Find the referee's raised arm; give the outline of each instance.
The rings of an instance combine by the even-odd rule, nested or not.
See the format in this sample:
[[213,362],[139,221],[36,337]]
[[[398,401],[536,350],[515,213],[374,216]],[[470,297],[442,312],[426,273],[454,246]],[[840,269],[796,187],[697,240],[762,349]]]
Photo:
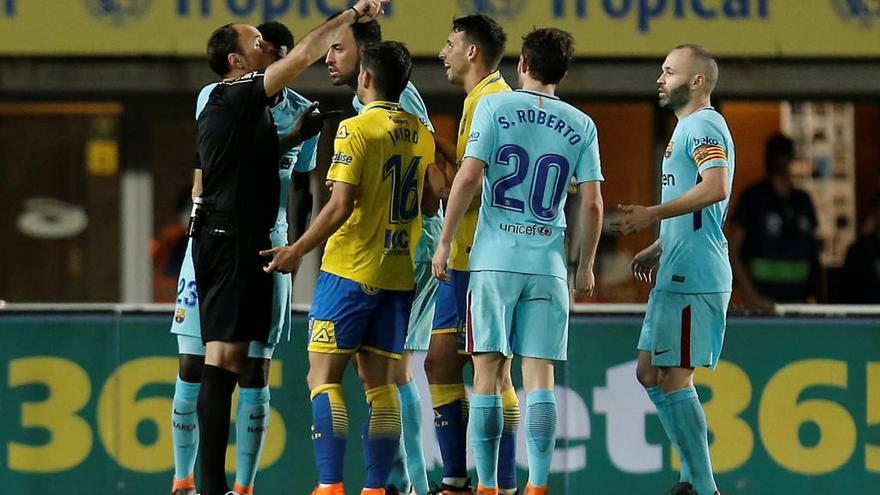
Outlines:
[[382,7],[391,0],[359,0],[355,5],[327,21],[307,34],[293,49],[287,56],[270,65],[265,72],[263,80],[265,93],[270,96],[276,93],[318,59],[326,54],[332,43],[348,25],[360,22],[367,22],[382,14]]

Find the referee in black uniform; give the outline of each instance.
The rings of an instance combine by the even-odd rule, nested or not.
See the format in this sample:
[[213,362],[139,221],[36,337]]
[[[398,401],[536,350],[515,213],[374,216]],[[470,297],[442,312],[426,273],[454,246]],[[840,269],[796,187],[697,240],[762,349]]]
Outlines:
[[356,5],[310,32],[285,58],[273,63],[258,31],[252,26],[241,24],[223,26],[214,32],[208,42],[209,65],[223,79],[210,94],[207,104],[197,122],[197,149],[202,172],[203,188],[200,207],[193,225],[193,257],[198,285],[202,338],[206,346],[205,366],[198,401],[201,454],[201,494],[206,495],[230,494],[224,469],[232,396],[250,341],[266,342],[271,322],[273,286],[272,275],[263,272],[259,251],[271,248],[269,234],[279,208],[279,142],[269,108],[282,88],[328,51],[332,43],[350,24],[369,21],[377,16],[386,0],[359,0]]

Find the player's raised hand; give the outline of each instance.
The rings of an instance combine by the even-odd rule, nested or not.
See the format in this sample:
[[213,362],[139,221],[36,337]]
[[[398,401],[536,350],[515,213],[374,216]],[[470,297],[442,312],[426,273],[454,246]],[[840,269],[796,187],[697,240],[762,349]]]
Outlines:
[[631,267],[634,278],[645,283],[651,283],[659,262],[661,252],[659,244],[655,243],[636,254],[632,260]]
[[260,251],[260,255],[266,257],[273,257],[272,261],[264,267],[264,272],[271,273],[277,271],[283,273],[295,273],[298,269],[302,262],[302,255],[295,246],[281,246],[266,250]]
[[636,233],[655,223],[658,219],[651,208],[637,205],[618,205],[619,213],[617,220],[611,223],[612,230],[625,235]]
[[365,23],[370,21],[383,14],[384,12],[384,5],[389,3],[391,0],[359,0],[352,8],[357,14],[357,23]]
[[449,282],[450,280],[447,267],[450,253],[450,243],[439,242],[439,243],[432,259],[432,273],[435,278],[442,281]]
[[571,293],[577,298],[588,297],[592,295],[595,287],[595,279],[593,271],[591,267],[580,264],[576,273],[575,286]]

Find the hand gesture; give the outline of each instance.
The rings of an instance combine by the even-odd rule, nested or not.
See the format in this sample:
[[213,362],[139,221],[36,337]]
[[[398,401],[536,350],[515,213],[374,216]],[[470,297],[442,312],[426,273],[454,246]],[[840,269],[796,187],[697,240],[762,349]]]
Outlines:
[[660,250],[654,244],[636,254],[633,259],[631,265],[632,272],[635,278],[640,281],[646,283],[651,283],[660,259]]
[[611,223],[611,228],[615,231],[625,235],[636,233],[644,229],[658,220],[650,209],[644,206],[634,205],[617,205],[620,212],[617,220]]
[[595,277],[592,269],[593,268],[580,263],[576,274],[575,287],[572,291],[573,295],[578,298],[588,297],[592,295],[595,287]]
[[319,102],[315,101],[311,105],[306,111],[301,114],[295,123],[292,132],[294,134],[298,134],[301,141],[305,141],[318,134],[323,128],[325,121],[329,119],[336,119],[342,116],[344,112],[337,110],[331,111],[324,113],[318,112]]
[[447,268],[448,260],[450,252],[450,243],[440,241],[432,259],[432,273],[435,278],[442,281],[449,282],[450,279]]
[[370,21],[383,14],[384,12],[384,5],[390,2],[390,0],[360,0],[352,7],[358,16],[356,20],[357,23],[365,23]]
[[267,250],[260,251],[260,255],[266,257],[273,257],[272,261],[264,267],[264,272],[271,273],[277,271],[281,273],[295,273],[301,265],[303,256],[295,246],[280,246]]

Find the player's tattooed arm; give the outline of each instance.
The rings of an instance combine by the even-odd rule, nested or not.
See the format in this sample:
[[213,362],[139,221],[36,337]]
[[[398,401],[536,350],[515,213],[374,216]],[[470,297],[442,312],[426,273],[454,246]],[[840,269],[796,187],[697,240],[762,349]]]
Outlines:
[[619,220],[611,225],[613,229],[625,235],[638,232],[663,219],[674,217],[697,211],[727,198],[729,194],[728,168],[724,167],[715,167],[701,173],[702,181],[682,195],[675,199],[662,204],[648,207],[637,205],[617,205],[621,212]]

